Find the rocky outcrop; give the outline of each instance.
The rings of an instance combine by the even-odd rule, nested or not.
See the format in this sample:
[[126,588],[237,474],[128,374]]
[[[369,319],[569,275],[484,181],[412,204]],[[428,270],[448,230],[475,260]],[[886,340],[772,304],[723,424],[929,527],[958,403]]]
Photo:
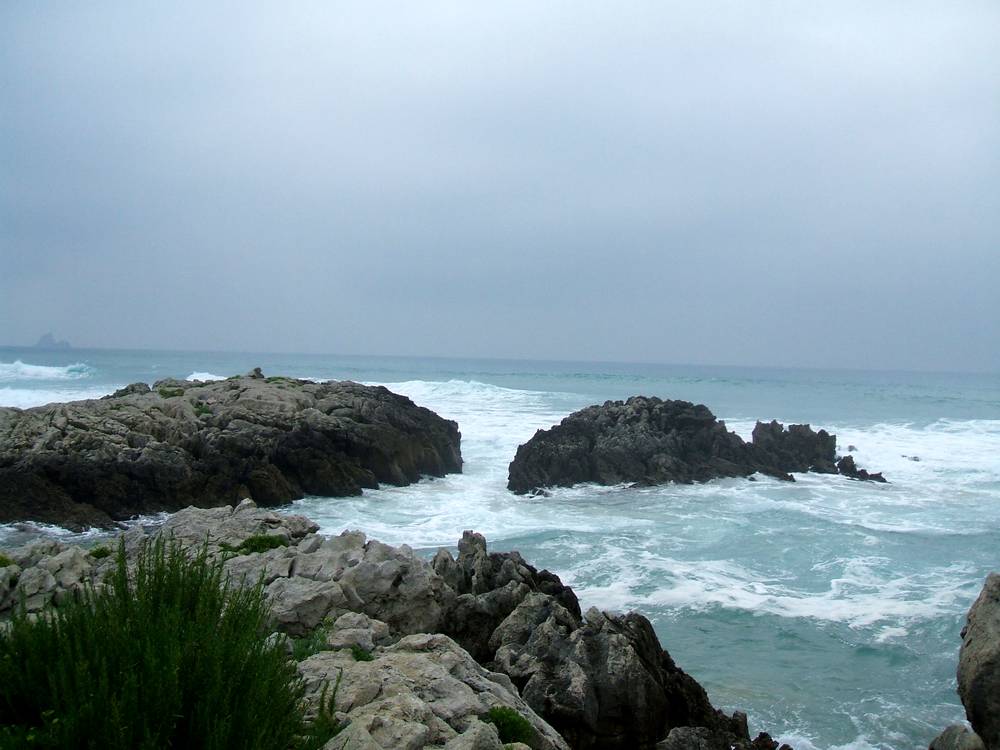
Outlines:
[[928,750],[986,750],[985,746],[980,738],[975,733],[964,726],[958,725],[952,725],[946,729],[931,742]]
[[338,685],[335,700],[338,718],[349,726],[328,747],[337,750],[358,747],[381,749],[417,750],[427,747],[476,750],[502,750],[503,746],[495,728],[481,720],[491,708],[502,706],[515,710],[530,723],[533,733],[531,748],[535,750],[569,750],[566,741],[525,702],[507,677],[484,668],[449,637],[438,634],[408,635],[391,646],[375,648],[370,661],[358,661],[348,649],[322,651],[302,661],[298,666],[306,684],[306,699],[317,712],[325,685]]
[[406,485],[425,475],[439,476],[462,469],[458,426],[386,389],[347,382],[316,383],[279,377],[266,378],[257,370],[249,375],[216,382],[162,380],[151,387],[135,383],[106,398],[25,409],[0,408],[0,522],[32,520],[72,527],[103,526],[140,514],[178,510],[189,505],[207,507],[231,504],[249,495],[264,506],[285,503],[308,494],[330,496],[352,495],[381,484]]
[[700,726],[728,747],[746,747],[749,740],[744,716],[727,717],[712,707],[704,690],[696,681],[677,667],[660,645],[647,618],[635,613],[615,615],[592,608],[582,617],[576,595],[553,574],[530,567],[518,553],[489,553],[483,536],[467,531],[459,544],[459,556],[455,560],[447,550],[440,550],[434,559],[434,568],[458,594],[453,615],[446,621],[446,631],[490,668],[509,676],[529,705],[557,729],[573,748],[650,748],[677,726]]
[[[750,444],[728,429],[707,407],[688,402],[637,396],[624,401],[610,401],[575,412],[549,430],[540,430],[518,449],[509,467],[508,489],[518,493],[538,491],[544,488],[590,482],[606,485],[629,483],[652,485],[670,482],[693,483],[724,477],[746,477],[758,472],[791,481],[793,472],[837,473],[836,438],[823,430],[815,431],[808,425],[790,425],[787,429],[778,422],[757,423]],[[870,475],[855,468],[852,458],[843,473],[853,477],[884,481],[881,475]]]
[[1000,750],[1000,573],[990,573],[980,594],[968,613],[967,622],[962,632],[962,643],[957,674],[959,694],[973,729],[988,750]]
[[[745,715],[726,716],[712,707],[701,685],[675,665],[659,643],[648,620],[635,613],[620,615],[592,609],[582,614],[575,594],[550,572],[534,568],[517,553],[490,553],[481,534],[464,533],[457,558],[442,549],[430,563],[405,546],[391,547],[352,531],[328,538],[316,534],[317,526],[304,517],[274,513],[246,500],[235,508],[186,509],[170,517],[159,531],[188,548],[223,557],[226,571],[234,581],[262,582],[270,600],[277,637],[320,637],[320,651],[299,664],[315,707],[325,685],[336,690],[337,716],[350,725],[332,748],[431,748],[499,750],[500,738],[484,718],[491,707],[503,705],[520,713],[534,728],[533,750],[650,749],[686,726],[714,745],[743,750],[765,746],[750,743]],[[89,585],[100,585],[114,557],[49,541],[6,552],[11,565],[0,567],[0,621],[22,600],[31,612],[59,605]],[[120,536],[126,555],[133,556],[149,537],[137,526]],[[356,659],[355,649],[370,653],[371,661]]]

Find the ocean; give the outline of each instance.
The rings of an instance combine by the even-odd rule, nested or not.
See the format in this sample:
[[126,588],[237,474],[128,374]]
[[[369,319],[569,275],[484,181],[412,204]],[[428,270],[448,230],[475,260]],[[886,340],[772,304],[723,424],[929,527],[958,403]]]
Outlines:
[[[454,547],[464,528],[483,532],[494,550],[518,550],[535,566],[549,568],[574,587],[584,607],[639,611],[649,617],[674,660],[704,685],[716,706],[747,711],[753,732],[765,729],[799,750],[923,749],[942,728],[965,717],[954,687],[963,618],[989,571],[1000,569],[1000,375],[839,371],[727,367],[306,355],[0,348],[0,405],[21,407],[100,396],[131,382],[161,379],[226,377],[260,366],[266,374],[384,384],[460,424],[465,473],[366,493],[356,498],[306,498],[287,507],[315,519],[327,534],[356,528],[388,543],[408,543],[429,555],[439,546]],[[826,475],[799,475],[796,482],[720,480],[701,485],[646,488],[577,486],[532,499],[506,491],[507,466],[518,445],[580,407],[638,394],[702,402],[746,438],[757,419],[809,423],[836,433],[841,453],[853,444],[859,466],[884,473],[891,483],[882,485]],[[103,537],[101,532],[71,533],[58,528],[0,525],[0,545],[12,545],[43,534],[81,542]]]

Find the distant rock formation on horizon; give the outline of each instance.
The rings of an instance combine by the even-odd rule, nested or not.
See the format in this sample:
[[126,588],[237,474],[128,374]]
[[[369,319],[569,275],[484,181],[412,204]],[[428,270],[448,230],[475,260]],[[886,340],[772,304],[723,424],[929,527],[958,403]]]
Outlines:
[[63,350],[72,349],[71,345],[68,341],[62,340],[57,341],[50,331],[39,338],[34,348],[50,350]]

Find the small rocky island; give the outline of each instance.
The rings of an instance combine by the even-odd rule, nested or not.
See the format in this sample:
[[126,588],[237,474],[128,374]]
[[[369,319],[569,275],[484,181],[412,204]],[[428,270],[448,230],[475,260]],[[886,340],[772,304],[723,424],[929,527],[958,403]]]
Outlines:
[[366,386],[351,382],[315,382],[263,375],[258,369],[245,376],[210,382],[171,380],[133,384],[105,398],[23,409],[0,407],[0,522],[39,521],[73,528],[106,527],[139,514],[178,510],[190,505],[205,507],[231,504],[249,496],[262,505],[282,504],[309,494],[329,496],[354,495],[383,483],[402,486],[424,477],[462,472],[459,425],[382,387]]
[[508,489],[520,494],[588,482],[606,485],[629,483],[647,485],[701,482],[724,477],[748,477],[756,473],[793,481],[792,472],[839,473],[857,479],[886,482],[882,475],[857,468],[852,456],[836,457],[836,437],[823,430],[815,431],[808,425],[790,425],[787,429],[778,422],[757,423],[749,444],[729,429],[705,406],[685,401],[636,396],[624,401],[610,401],[574,412],[549,430],[538,430],[530,440],[519,447],[509,467]]

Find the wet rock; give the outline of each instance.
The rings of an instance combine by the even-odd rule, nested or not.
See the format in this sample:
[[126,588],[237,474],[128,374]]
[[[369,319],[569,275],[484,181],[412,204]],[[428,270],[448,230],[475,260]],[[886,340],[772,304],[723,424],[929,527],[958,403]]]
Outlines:
[[229,505],[249,495],[264,506],[284,503],[307,494],[331,496],[352,495],[381,484],[406,485],[425,475],[439,476],[461,471],[460,436],[457,425],[385,389],[346,382],[315,383],[287,378],[265,378],[258,369],[247,376],[212,382],[161,380],[151,387],[135,383],[106,398],[24,409],[0,408],[0,522],[35,520],[73,528],[106,527],[135,515],[178,510],[190,505],[206,507]]
[[858,468],[855,463],[853,456],[848,455],[843,457],[837,461],[836,467],[838,472],[843,475],[854,479],[878,482],[883,483],[887,481],[883,476],[881,472],[877,473],[871,473],[864,469]]
[[790,425],[787,429],[778,422],[756,423],[751,444],[729,430],[703,405],[638,396],[623,401],[610,401],[575,412],[550,429],[540,430],[526,443],[520,446],[509,468],[508,488],[516,493],[537,492],[545,488],[591,482],[606,485],[625,483],[652,485],[669,482],[692,483],[724,477],[748,477],[758,472],[790,481],[794,472],[836,473],[836,438],[823,430],[815,431],[808,425]]

